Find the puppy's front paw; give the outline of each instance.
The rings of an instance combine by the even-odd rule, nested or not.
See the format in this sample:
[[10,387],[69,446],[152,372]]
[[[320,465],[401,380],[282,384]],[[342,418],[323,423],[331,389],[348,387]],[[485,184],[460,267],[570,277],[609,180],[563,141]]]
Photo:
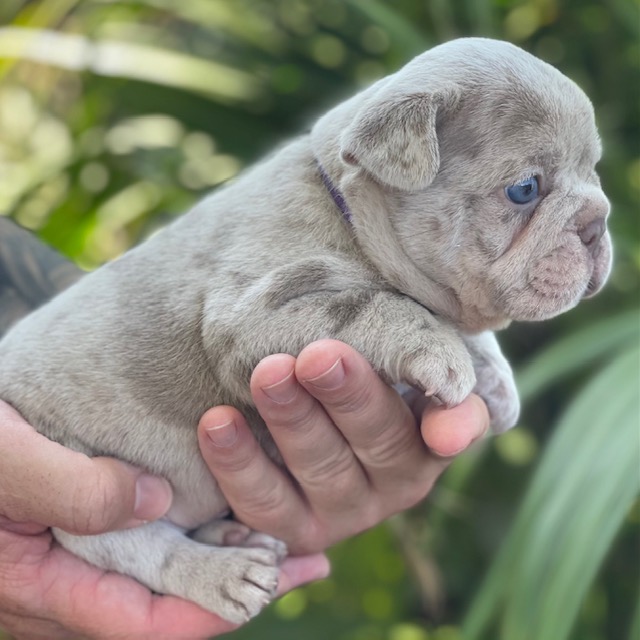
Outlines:
[[407,371],[406,380],[412,385],[424,391],[426,395],[435,397],[448,407],[452,407],[461,403],[471,392],[476,382],[475,373],[471,359],[466,350],[457,348],[453,345],[443,344],[435,347],[431,346],[409,357],[406,367]]

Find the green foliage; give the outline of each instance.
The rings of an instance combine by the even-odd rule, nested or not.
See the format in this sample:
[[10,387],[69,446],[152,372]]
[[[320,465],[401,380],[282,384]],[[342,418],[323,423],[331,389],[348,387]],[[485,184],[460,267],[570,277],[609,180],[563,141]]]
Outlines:
[[[638,417],[640,413],[640,391],[638,375],[640,356],[636,331],[635,340],[592,380],[574,401],[560,421],[535,474],[517,517],[493,565],[488,578],[475,599],[465,627],[469,640],[486,637],[510,640],[562,639],[568,637],[578,609],[613,538],[623,523],[640,489],[640,474],[638,464]],[[482,633],[494,616],[500,620],[500,632]]]
[[547,387],[558,380],[574,373],[596,361],[602,360],[611,354],[637,344],[640,321],[637,307],[629,311],[594,322],[579,330],[564,337],[551,347],[535,354],[527,365],[522,367],[518,373],[517,383],[521,399],[525,402],[538,395]]
[[235,637],[324,640],[452,640],[460,638],[506,640],[634,640],[640,636],[640,607],[633,610],[638,594],[640,506],[630,507],[637,492],[640,449],[637,399],[640,262],[640,117],[637,106],[640,58],[640,21],[638,0],[428,0],[122,0],[3,0],[0,10],[0,208],[88,270],[111,259],[181,213],[200,196],[236,174],[274,144],[303,129],[314,116],[352,91],[397,68],[415,53],[454,36],[481,35],[508,39],[555,65],[581,85],[594,101],[606,152],[599,171],[613,206],[612,226],[617,259],[606,291],[552,322],[513,326],[501,339],[515,366],[525,405],[520,427],[456,461],[424,506],[332,551],[333,578],[287,596]]

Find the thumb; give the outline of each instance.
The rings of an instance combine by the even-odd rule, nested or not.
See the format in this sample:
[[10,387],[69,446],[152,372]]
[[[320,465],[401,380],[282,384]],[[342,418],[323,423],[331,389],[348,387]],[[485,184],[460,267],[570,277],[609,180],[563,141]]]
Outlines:
[[475,394],[471,394],[460,404],[449,409],[443,406],[428,406],[424,412],[421,427],[422,436],[432,455],[446,467],[454,458],[465,450],[473,443],[483,437],[489,427],[490,420],[487,406],[481,398]]
[[166,480],[149,475],[123,462],[109,458],[91,458],[47,439],[32,428],[9,406],[0,402],[0,514],[17,523],[33,522],[47,526],[55,526],[75,534],[96,534],[115,529],[131,527],[161,517],[170,507],[172,496],[170,485]]

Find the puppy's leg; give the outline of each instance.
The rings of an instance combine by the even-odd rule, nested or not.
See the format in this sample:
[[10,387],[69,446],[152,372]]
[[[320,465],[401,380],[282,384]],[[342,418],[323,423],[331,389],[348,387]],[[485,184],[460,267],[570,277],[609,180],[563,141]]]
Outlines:
[[374,368],[391,382],[406,382],[432,396],[436,397],[448,406],[455,406],[464,400],[471,391],[475,383],[475,374],[470,356],[459,334],[453,327],[440,321],[427,310],[408,297],[388,292],[381,292],[375,295],[359,316],[348,326],[341,327],[333,336],[350,344],[368,358]]
[[[256,305],[232,317],[233,324],[227,324],[223,330],[251,337],[251,344],[258,359],[272,353],[284,352],[295,353],[314,340],[330,337],[344,341],[364,355],[378,372],[391,382],[406,382],[438,398],[447,405],[457,405],[470,393],[475,383],[475,374],[468,350],[456,329],[432,315],[428,310],[406,296],[388,290],[337,290],[315,292],[287,300],[277,307],[268,304],[275,296],[267,288],[265,309],[260,313]],[[220,368],[235,373],[237,396],[246,388],[246,372],[251,370],[258,361],[248,361],[241,342],[237,340],[221,361]],[[282,289],[287,289],[288,282],[284,279],[277,284]],[[216,329],[220,331],[222,323],[218,322]]]
[[223,547],[205,545],[186,537],[184,531],[165,521],[158,521],[137,528],[93,536],[75,536],[56,529],[54,533],[57,540],[68,550],[102,569],[119,572],[133,577],[154,591],[191,600],[207,610],[235,623],[242,623],[254,616],[274,598],[278,581],[280,554],[264,546],[251,548]]
[[477,380],[474,390],[486,403],[490,414],[492,432],[501,433],[516,425],[520,410],[520,402],[511,368],[501,351],[495,336],[491,331],[472,336],[463,336],[472,358]]

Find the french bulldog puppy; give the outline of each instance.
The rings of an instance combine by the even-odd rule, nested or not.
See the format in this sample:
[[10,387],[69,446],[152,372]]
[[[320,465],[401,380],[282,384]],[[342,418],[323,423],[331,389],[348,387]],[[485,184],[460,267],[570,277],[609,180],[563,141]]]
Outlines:
[[170,480],[176,499],[166,519],[131,530],[80,538],[56,529],[55,536],[64,547],[101,568],[128,574],[157,592],[184,597],[235,623],[257,614],[275,595],[279,562],[287,551],[281,542],[223,518],[228,506],[200,457],[195,434],[199,416],[212,405],[231,404],[245,412],[270,455],[282,461],[252,405],[248,382],[253,368],[266,355],[283,351],[295,355],[309,342],[329,336],[359,349],[388,382],[405,382],[453,406],[474,390],[487,401],[496,433],[515,425],[519,408],[512,375],[492,332],[516,320],[544,320],[567,310],[602,287],[610,270],[611,242],[605,225],[610,208],[594,168],[601,154],[591,103],[580,89],[555,69],[507,42],[470,38],[439,45],[327,113],[310,131],[211,196],[152,239],[91,274],[15,326],[0,343],[0,395],[47,437],[90,455],[115,456]]

